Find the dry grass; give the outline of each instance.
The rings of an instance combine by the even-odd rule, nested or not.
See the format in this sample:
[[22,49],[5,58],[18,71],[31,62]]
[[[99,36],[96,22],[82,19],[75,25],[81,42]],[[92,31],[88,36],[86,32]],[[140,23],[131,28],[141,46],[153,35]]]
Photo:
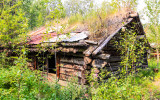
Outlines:
[[100,9],[96,10],[90,12],[84,16],[85,15],[76,14],[66,18],[52,21],[46,23],[46,25],[51,26],[62,26],[62,30],[59,32],[64,33],[77,32],[86,31],[90,31],[91,35],[90,34],[89,39],[94,41],[98,41],[106,37],[117,30],[118,29],[123,26],[126,21],[129,14],[128,12],[132,10],[131,9],[127,7],[123,7],[116,10],[111,11],[110,9],[104,11],[104,9]]
[[106,12],[106,14],[102,13],[100,13],[95,16],[94,16],[87,20],[89,21],[87,21],[89,28],[89,30],[91,33],[90,39],[93,40],[100,40],[105,37],[116,31],[118,29],[123,26],[127,19],[129,15],[129,9],[127,8],[120,8],[122,9],[116,12]]

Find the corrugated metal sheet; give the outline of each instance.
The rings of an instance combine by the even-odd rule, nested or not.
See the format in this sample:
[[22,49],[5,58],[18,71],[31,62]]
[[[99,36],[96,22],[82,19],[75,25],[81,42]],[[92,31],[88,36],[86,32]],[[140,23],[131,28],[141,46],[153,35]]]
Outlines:
[[61,40],[64,42],[75,42],[81,40],[82,40],[88,37],[88,33],[90,32],[86,31],[83,31],[83,32],[76,34],[73,36],[67,39]]
[[59,35],[52,38],[46,41],[42,41],[45,42],[59,42],[64,41],[62,40],[69,38],[67,37],[71,37],[77,34],[78,33],[70,33],[70,35],[66,34]]
[[38,34],[34,36],[30,36],[28,39],[28,43],[31,44],[39,44],[45,40],[45,38],[56,37],[58,35],[55,33],[49,33],[47,34]]
[[[27,36],[29,36],[28,41],[29,44],[39,44],[45,42],[74,42],[84,39],[88,37],[88,33],[90,32],[86,31],[79,33],[75,33],[65,34],[57,35],[57,33],[55,32],[53,32],[53,27],[51,28],[46,29],[45,27],[42,27],[37,30],[32,32]],[[60,28],[62,27],[57,27]]]
[[84,32],[78,33],[71,33],[68,35],[69,34],[58,35],[60,36],[55,36],[55,37],[48,40],[49,41],[43,41],[46,42],[75,42],[81,40],[82,40],[88,37],[88,33],[90,32],[85,31]]

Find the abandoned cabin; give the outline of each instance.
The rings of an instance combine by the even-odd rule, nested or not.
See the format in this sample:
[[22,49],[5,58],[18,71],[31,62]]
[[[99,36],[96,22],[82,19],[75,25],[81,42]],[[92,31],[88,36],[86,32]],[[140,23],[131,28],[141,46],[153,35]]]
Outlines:
[[[115,46],[114,40],[119,38],[120,33],[124,33],[125,29],[134,31],[140,39],[140,37],[145,39],[145,33],[138,14],[137,12],[130,11],[125,13],[117,15],[116,15],[110,19],[106,19],[105,24],[108,26],[102,31],[101,32],[101,36],[97,36],[100,38],[96,38],[96,34],[95,35],[94,37],[90,37],[91,33],[86,27],[78,27],[74,31],[70,32],[70,35],[66,34],[61,34],[57,35],[55,31],[50,31],[46,33],[47,28],[43,27],[40,28],[36,31],[31,32],[28,36],[29,36],[28,42],[29,46],[29,49],[28,58],[30,58],[30,61],[28,61],[28,66],[34,69],[38,69],[48,73],[56,74],[56,77],[60,80],[66,81],[70,80],[72,76],[74,76],[78,77],[78,79],[79,83],[83,83],[84,84],[87,82],[86,77],[86,71],[91,71],[91,69],[95,69],[94,73],[99,74],[101,68],[105,68],[109,71],[111,72],[115,72],[121,68],[120,64],[121,60],[121,56],[120,53]],[[147,58],[147,51],[144,51],[143,58],[142,60],[144,61],[142,67],[146,67],[148,65]],[[48,49],[44,48],[45,49],[41,51],[38,47],[44,47],[42,46],[48,47]],[[45,36],[50,36],[50,38],[43,40],[44,35]],[[56,44],[57,45],[56,47],[52,46]]]

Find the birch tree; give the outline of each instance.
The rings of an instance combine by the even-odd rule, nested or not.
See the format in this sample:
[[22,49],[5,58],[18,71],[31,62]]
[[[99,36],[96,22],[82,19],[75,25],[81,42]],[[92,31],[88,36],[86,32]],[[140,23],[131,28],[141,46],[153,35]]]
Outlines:
[[150,32],[149,35],[148,40],[149,38],[150,42],[155,43],[157,56],[157,68],[159,64],[159,56],[160,40],[160,5],[159,7],[160,3],[160,0],[146,0],[145,2],[147,6],[146,8],[148,9],[145,11],[147,16],[148,16],[149,22],[148,27],[149,25],[148,29],[149,28],[148,32]]

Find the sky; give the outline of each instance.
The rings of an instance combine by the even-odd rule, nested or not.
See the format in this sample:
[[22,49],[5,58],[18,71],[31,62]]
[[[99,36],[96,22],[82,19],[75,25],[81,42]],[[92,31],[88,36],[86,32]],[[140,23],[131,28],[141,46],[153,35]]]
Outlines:
[[[145,4],[144,0],[138,0],[138,3],[137,12],[140,12],[138,13],[142,12],[142,11],[146,5]],[[144,25],[148,20],[148,19],[146,15],[143,15],[143,18],[141,18],[141,21]],[[110,0],[95,0],[96,5],[102,5],[100,4],[104,1],[112,1]],[[62,0],[62,4],[63,3],[68,0]],[[142,17],[141,15],[140,17]]]

